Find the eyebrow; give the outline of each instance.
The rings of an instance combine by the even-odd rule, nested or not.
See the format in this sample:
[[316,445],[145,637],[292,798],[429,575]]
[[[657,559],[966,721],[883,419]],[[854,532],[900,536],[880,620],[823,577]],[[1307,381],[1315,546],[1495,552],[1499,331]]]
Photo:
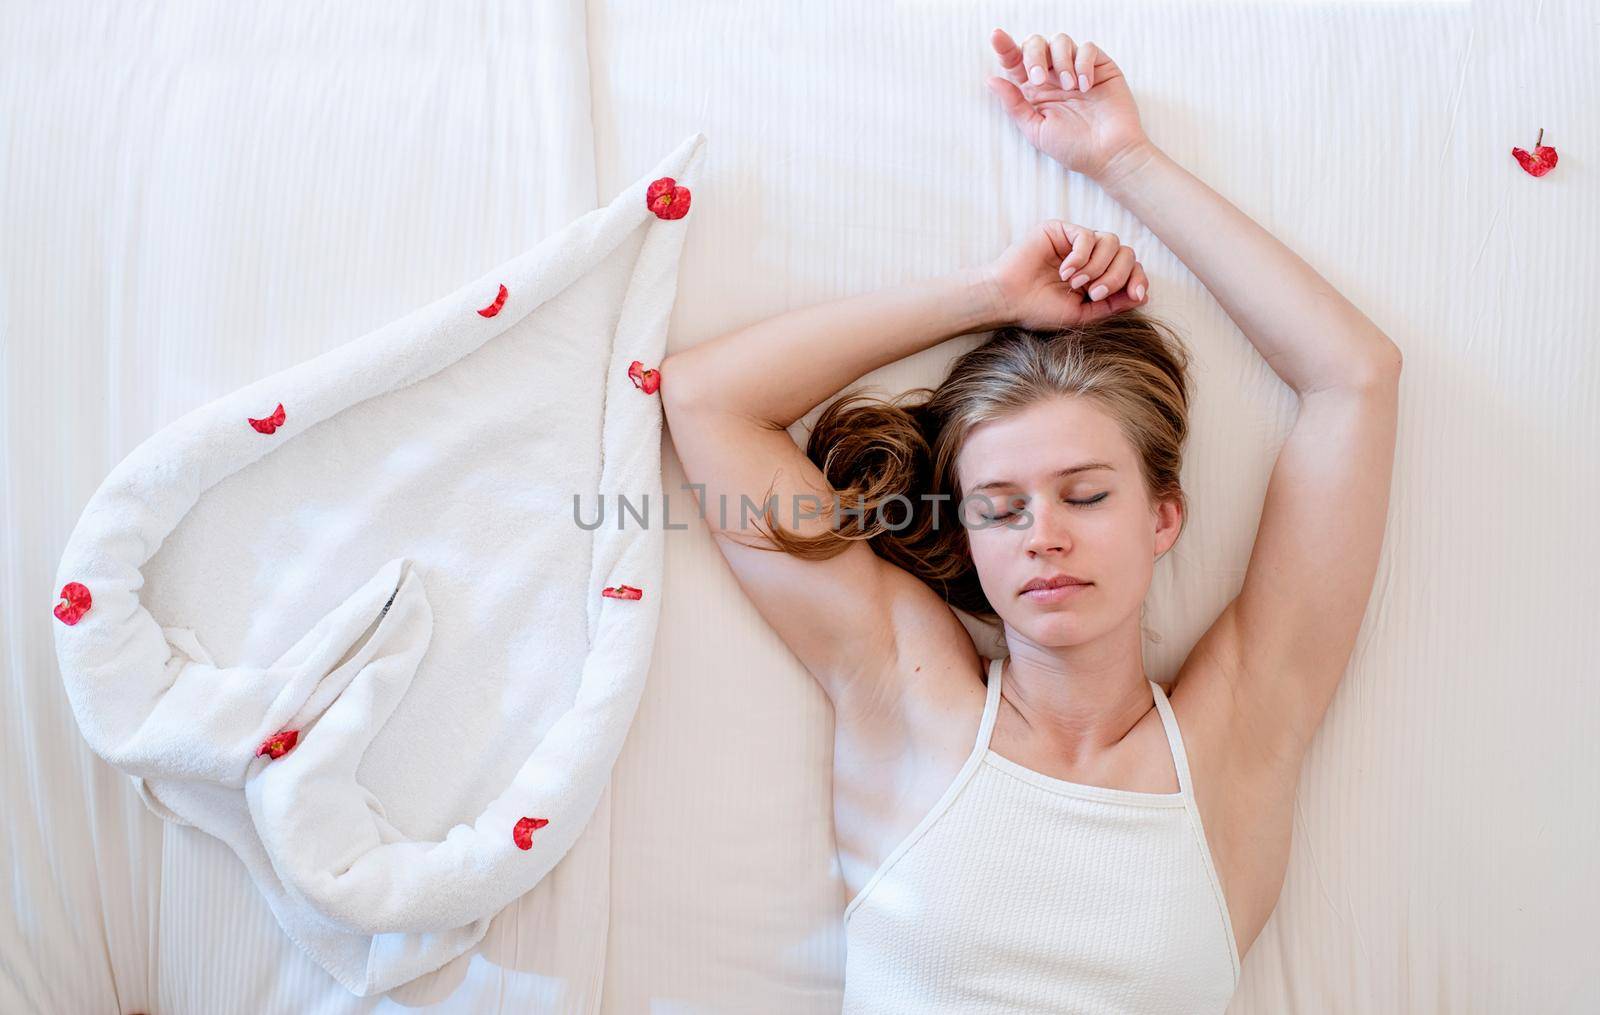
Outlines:
[[[1050,478],[1059,478],[1087,471],[1102,469],[1115,472],[1114,466],[1108,463],[1099,461],[1090,461],[1059,470],[1053,474]],[[971,492],[975,493],[993,488],[1019,486],[1015,481],[1007,480],[993,480],[975,487]]]

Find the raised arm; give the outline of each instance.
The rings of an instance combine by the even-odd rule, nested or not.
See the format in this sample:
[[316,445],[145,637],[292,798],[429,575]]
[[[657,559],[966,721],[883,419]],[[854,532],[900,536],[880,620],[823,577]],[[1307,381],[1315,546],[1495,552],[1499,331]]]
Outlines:
[[[743,588],[765,618],[828,693],[841,719],[894,692],[858,679],[891,670],[903,644],[927,651],[958,649],[965,633],[947,604],[922,582],[855,540],[829,559],[805,559],[779,550],[753,526],[769,502],[783,527],[809,537],[833,527],[834,490],[785,430],[804,414],[872,370],[957,336],[1015,323],[1036,327],[1061,326],[1106,316],[1142,302],[1148,282],[1130,250],[1109,234],[1054,220],[1032,229],[991,264],[801,309],[711,339],[668,357],[662,365],[662,395],[671,437],[690,484],[698,487],[702,515]],[[1061,277],[1091,276],[1075,289]],[[1086,302],[1085,289],[1099,294]]]
[[1307,264],[1262,227],[1151,144],[1125,153],[1110,167],[1102,185],[1173,249],[1210,290],[1276,373],[1299,395],[1299,413],[1272,469],[1243,586],[1217,622],[1218,637],[1231,641],[1238,663],[1235,685],[1250,729],[1266,729],[1280,738],[1269,764],[1298,765],[1349,664],[1375,580],[1386,524],[1396,437],[1401,353],[1385,334]]
[[1379,328],[1295,253],[1255,221],[1147,140],[1116,155],[1097,180],[1104,190],[1148,226],[1196,275],[1284,382],[1301,395],[1332,388],[1362,387],[1391,377],[1400,369],[1400,350]]
[[804,559],[779,550],[756,526],[767,524],[762,507],[769,506],[782,527],[808,537],[831,529],[834,490],[785,429],[804,414],[869,371],[960,334],[990,327],[991,292],[983,279],[963,274],[926,280],[792,311],[701,343],[667,357],[661,366],[663,403],[673,444],[707,525],[745,594],[831,699],[839,725],[849,727],[874,710],[874,701],[885,691],[872,678],[894,669],[899,639],[912,624],[939,624],[938,612],[951,613],[930,589],[856,541],[829,559]]
[[[989,81],[1007,112],[1034,144],[1068,168],[1089,176],[1147,226],[1199,278],[1284,382],[1301,395],[1322,388],[1360,384],[1399,368],[1400,351],[1368,318],[1279,240],[1158,148],[1144,133],[1126,81],[1117,65],[1093,43],[1076,44],[1062,33],[1047,41],[1035,34],[1019,47],[997,29],[993,42],[1008,76]],[[1063,90],[1057,62],[1075,72],[1072,91]],[[1038,85],[1030,83],[1031,66],[1040,66]],[[1088,82],[1090,91],[1084,93],[1076,82]]]
[[[1242,589],[1197,647],[1223,660],[1221,686],[1174,688],[1174,704],[1188,697],[1196,710],[1230,710],[1267,764],[1295,770],[1348,664],[1372,588],[1384,533],[1395,443],[1400,351],[1380,329],[1280,241],[1161,151],[1144,133],[1122,70],[1093,43],[1076,44],[1069,36],[1029,37],[1020,47],[998,29],[991,40],[1006,76],[988,82],[1010,117],[1036,145],[1067,167],[1089,175],[1155,233],[1209,289],[1272,368],[1300,397],[1299,415],[1272,471]],[[1066,67],[1073,87],[1063,88]]]
[[782,431],[818,405],[865,374],[961,334],[997,327],[997,301],[988,281],[976,272],[960,272],[797,309],[700,343],[668,357],[662,366],[663,394],[670,424],[673,412],[694,405],[744,417],[752,424]]

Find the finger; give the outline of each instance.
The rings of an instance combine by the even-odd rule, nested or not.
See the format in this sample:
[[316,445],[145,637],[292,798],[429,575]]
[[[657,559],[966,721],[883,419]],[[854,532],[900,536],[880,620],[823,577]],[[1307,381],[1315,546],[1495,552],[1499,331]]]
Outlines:
[[1149,285],[1149,280],[1141,264],[1136,261],[1127,286],[1128,294],[1135,302],[1142,304],[1145,300]]
[[1044,118],[1022,94],[1016,84],[1005,78],[992,76],[986,79],[986,84],[996,94],[1009,117],[1025,132],[1025,136],[1032,136],[1038,122]]
[[1069,281],[1071,288],[1083,289],[1090,281],[1099,277],[1104,272],[1120,246],[1120,242],[1114,234],[1096,231],[1093,235],[1093,248],[1090,254],[1077,273]]
[[1073,91],[1076,87],[1074,74],[1073,43],[1070,37],[1062,33],[1058,33],[1050,38],[1050,52],[1052,69],[1058,73],[1061,88],[1066,91]]
[[1083,303],[1079,312],[1079,323],[1092,323],[1139,306],[1126,292],[1118,292],[1103,300]]
[[1077,269],[1087,262],[1092,252],[1095,241],[1094,231],[1080,225],[1064,224],[1064,231],[1071,249],[1064,259],[1059,271],[1064,281],[1075,276]]
[[1060,219],[1049,219],[1041,223],[1041,228],[1054,253],[1058,257],[1063,257],[1070,252],[1073,240],[1074,231],[1077,227]]
[[1121,246],[1116,252],[1106,270],[1089,284],[1088,294],[1091,300],[1102,300],[1113,293],[1124,290],[1135,262],[1134,250],[1127,246]]
[[1035,33],[1026,37],[1021,46],[1028,81],[1037,86],[1044,83],[1049,72],[1048,61],[1049,55],[1046,43],[1042,36]]
[[991,36],[991,43],[1007,76],[1018,85],[1028,82],[1027,74],[1023,64],[1023,56],[1015,41],[1002,29],[996,28]]
[[1078,88],[1085,93],[1091,89],[1096,79],[1095,70],[1097,61],[1100,55],[1098,47],[1093,42],[1086,42],[1077,47],[1074,66],[1078,76]]

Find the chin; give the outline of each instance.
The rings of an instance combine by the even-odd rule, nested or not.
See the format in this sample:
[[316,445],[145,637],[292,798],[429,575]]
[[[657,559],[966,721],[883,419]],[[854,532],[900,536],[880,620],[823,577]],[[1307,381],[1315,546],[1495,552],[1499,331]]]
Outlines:
[[1058,609],[1047,613],[1039,611],[1013,621],[1011,625],[1031,641],[1043,647],[1066,647],[1083,643],[1098,633],[1090,628],[1084,617],[1072,610]]

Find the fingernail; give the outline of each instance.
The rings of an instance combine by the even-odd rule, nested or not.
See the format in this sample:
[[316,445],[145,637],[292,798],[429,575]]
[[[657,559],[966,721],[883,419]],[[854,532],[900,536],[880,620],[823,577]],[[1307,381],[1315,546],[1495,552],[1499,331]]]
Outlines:
[[1034,84],[1039,84],[1043,82],[1045,76],[1045,72],[1042,67],[1035,65],[1029,69],[1029,81]]
[[1143,299],[1145,288],[1142,284],[1137,284],[1134,288],[1132,292],[1133,297],[1137,300]]
[[1074,82],[1070,73],[1064,72],[1060,75],[1063,90],[1069,91],[1074,89]]
[[1080,90],[1087,92],[1090,88],[1088,76],[1086,75],[1080,75],[1078,81]]
[[1090,290],[1089,296],[1092,301],[1097,301],[1103,298],[1107,293],[1107,287],[1103,285],[1099,285]]
[[1072,288],[1076,288],[1080,287],[1088,281],[1087,274],[1080,274],[1072,279],[1070,284]]

